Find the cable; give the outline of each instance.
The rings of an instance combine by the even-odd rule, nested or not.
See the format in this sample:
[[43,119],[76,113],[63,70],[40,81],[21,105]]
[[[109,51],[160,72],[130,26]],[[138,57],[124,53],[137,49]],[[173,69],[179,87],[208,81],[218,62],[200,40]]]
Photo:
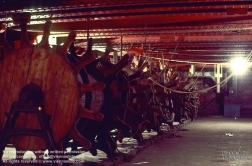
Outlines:
[[7,13],[5,11],[5,29],[4,36],[6,40],[7,27]]
[[[235,73],[231,73],[229,76],[222,81],[220,83],[208,88],[200,90],[188,92],[176,90],[174,90],[170,88],[168,88],[162,85],[154,80],[150,77],[148,79],[152,81],[154,84],[159,85],[159,86],[164,88],[165,89],[169,90],[176,93],[186,94],[197,93],[203,93],[209,90],[215,89],[218,85],[223,86],[234,74]],[[252,50],[246,58],[247,61],[251,58],[252,54]],[[206,64],[207,64],[209,63],[204,63],[204,65],[201,71],[203,70]]]
[[159,85],[159,86],[171,91],[177,93],[185,94],[196,93],[203,93],[209,90],[211,90],[218,86],[219,85],[223,86],[234,74],[233,73],[231,74],[226,78],[222,81],[220,83],[208,88],[200,90],[188,92],[177,90],[173,90],[175,89],[168,88],[160,84],[154,80],[150,77],[148,79],[152,81],[154,84]]

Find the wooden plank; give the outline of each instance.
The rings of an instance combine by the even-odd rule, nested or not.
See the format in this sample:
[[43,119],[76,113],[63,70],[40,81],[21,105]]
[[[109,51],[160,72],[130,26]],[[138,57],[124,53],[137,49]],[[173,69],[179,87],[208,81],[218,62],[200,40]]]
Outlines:
[[[52,117],[50,121],[50,124],[52,128],[56,142],[58,142],[60,137],[62,138],[63,133],[59,131],[61,128],[61,126],[59,126],[56,127],[60,127],[59,129],[55,128],[54,124],[59,122],[62,126],[67,117],[66,115],[63,119],[61,117],[61,121],[58,121],[57,112],[57,111],[61,112],[61,108],[58,108],[58,104],[60,96],[62,96],[61,91],[61,86],[63,78],[65,73],[64,73],[66,65],[66,61],[60,57],[60,56],[55,53],[54,53],[50,55],[50,58],[49,71],[44,92],[45,92],[45,107],[48,114],[52,115]],[[70,82],[71,82],[75,81],[70,78],[68,78]],[[61,129],[65,130],[65,135],[67,131],[67,129],[66,128]],[[67,103],[61,103],[65,106],[67,106]],[[70,112],[69,112],[68,116],[72,113]],[[70,95],[68,94],[63,94],[66,95]]]
[[[10,92],[9,94],[8,105],[11,105],[13,102],[18,100],[21,89],[26,85],[27,74],[29,69],[30,62],[33,50],[33,45],[29,45],[24,47],[14,50],[16,58],[17,58],[15,64],[15,69],[13,73],[13,77],[12,79]],[[30,121],[35,121],[31,118],[27,117],[27,114],[20,114],[17,120],[16,125],[18,128],[27,128],[27,126]],[[29,141],[28,137],[19,137],[19,136],[13,138],[14,144],[18,149],[20,144],[25,149],[28,145]]]
[[[0,62],[2,65],[2,67],[0,75],[0,93],[1,91],[0,100],[0,104],[1,118],[0,116],[1,124],[2,124],[1,127],[3,127],[6,118],[5,117],[4,112],[5,112],[9,111],[10,107],[10,105],[8,105],[9,93],[10,93],[11,85],[12,80],[15,68],[15,64],[16,58],[17,58],[13,52],[11,52],[8,56],[8,58],[6,58],[2,61]],[[2,131],[2,128],[1,129]]]
[[[34,83],[41,87],[43,89],[45,88],[46,80],[48,74],[49,58],[50,54],[48,49],[42,48],[38,46],[35,46],[32,54],[30,67],[28,73],[27,80],[27,84],[32,83]],[[46,145],[43,139],[36,137],[29,136],[28,139],[29,145],[28,143],[27,149],[44,150],[46,147]],[[40,124],[39,124],[36,116],[31,114],[27,114],[28,119],[34,119],[29,121],[28,122],[26,127],[30,128],[31,127],[36,129],[40,129]]]
[[[47,49],[41,48],[37,46],[34,46],[34,49],[31,57],[31,61],[28,73],[27,74],[26,84],[33,83],[37,84],[38,85],[43,89],[45,85],[45,81],[48,73],[48,68],[49,54]],[[21,148],[22,149],[37,150],[41,150],[46,149],[46,147],[45,143],[41,138],[30,136],[24,136],[20,137],[17,137],[16,141],[15,142],[17,147]],[[27,120],[24,127],[29,128],[40,129],[40,125],[38,122],[37,115],[35,114],[27,114],[25,115]],[[22,142],[27,142],[27,145],[22,144]],[[22,120],[22,117],[18,118]]]
[[42,47],[35,46],[34,49],[31,59],[31,62],[29,71],[27,77],[27,84],[32,82],[38,85],[43,89],[45,89],[46,81],[49,70],[50,53],[49,50],[41,48]]
[[16,58],[15,67],[11,83],[11,88],[9,94],[8,105],[11,105],[12,102],[18,100],[18,98],[20,91],[24,86],[26,84],[26,80],[31,58],[33,47],[24,47],[26,48],[22,48],[15,50],[16,54]]
[[[69,65],[66,64],[64,73],[61,84],[61,89],[57,107],[58,111],[56,113],[54,117],[55,117],[53,125],[53,133],[57,133],[57,135],[55,135],[55,139],[58,140],[62,139],[59,133],[63,132],[62,133],[61,135],[65,135],[66,133],[65,134],[66,129],[70,131],[70,124],[74,124],[77,115],[79,102],[79,94],[77,85],[78,85],[77,79]],[[64,123],[60,122],[64,121]],[[68,113],[71,112],[71,114]]]
[[[0,130],[3,129],[3,125],[5,125],[3,124],[5,117],[4,114],[2,114],[0,113]],[[0,61],[0,77],[1,77],[2,66],[3,66],[3,60]],[[1,102],[0,102],[0,105],[1,105]],[[1,55],[1,54],[0,54]],[[3,56],[3,55],[2,56]],[[1,81],[0,81],[1,82]],[[1,83],[0,83],[1,84]],[[1,92],[2,92],[2,91]],[[2,94],[1,94],[2,95]]]
[[[39,150],[44,150],[46,149],[46,145],[43,139],[38,137],[30,136],[15,136],[13,140],[14,148],[15,146],[17,150],[32,150],[30,151]],[[18,118],[19,124],[16,124],[16,128],[22,128],[19,126],[24,125],[23,129],[24,128],[35,129],[39,129],[38,120],[37,116],[34,115],[36,114],[23,114],[25,115],[21,116]]]

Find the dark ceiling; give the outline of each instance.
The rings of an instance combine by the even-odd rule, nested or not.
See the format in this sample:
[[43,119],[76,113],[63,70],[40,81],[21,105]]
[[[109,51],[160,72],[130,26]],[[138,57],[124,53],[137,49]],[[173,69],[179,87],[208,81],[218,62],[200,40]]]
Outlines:
[[[119,52],[126,51],[131,47],[143,47],[146,56],[176,60],[181,60],[187,62],[195,61],[207,63],[226,62],[235,56],[248,56],[252,47],[252,37],[251,33],[252,25],[252,1],[204,0],[154,0],[85,0],[57,0],[52,3],[48,0],[35,3],[31,0],[21,1],[24,3],[14,3],[21,0],[10,0],[8,5],[8,0],[0,0],[0,24],[2,24],[2,33],[5,29],[5,24],[9,31],[20,30],[19,26],[13,24],[12,17],[13,14],[30,12],[31,16],[30,22],[28,25],[28,30],[32,37],[42,33],[43,25],[47,20],[51,20],[53,24],[51,32],[57,39],[58,44],[65,39],[66,35],[71,31],[75,31],[77,34],[76,42],[81,46],[85,47],[85,42],[88,37],[97,38],[95,46],[104,48],[107,41],[113,43],[113,48]],[[31,3],[33,7],[26,5]]]

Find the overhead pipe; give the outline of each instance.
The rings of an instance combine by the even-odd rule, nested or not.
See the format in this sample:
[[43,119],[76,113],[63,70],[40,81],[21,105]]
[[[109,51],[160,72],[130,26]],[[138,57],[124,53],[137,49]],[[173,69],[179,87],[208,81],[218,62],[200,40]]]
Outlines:
[[[49,18],[60,18],[58,17],[54,17],[53,15],[57,16],[58,15],[63,15],[61,16],[68,15],[72,15],[68,17],[70,18],[73,18],[76,12],[77,13],[82,13],[82,14],[77,16],[77,17],[86,18],[96,18],[113,17],[132,16],[141,16],[146,15],[146,12],[120,12],[101,14],[88,14],[85,12],[81,11],[63,10],[65,11],[60,10],[58,11],[53,11],[47,12],[49,11],[41,12],[32,12],[32,16],[34,17],[41,18],[47,18],[47,15],[51,15],[53,16]],[[150,11],[149,10],[148,15],[152,15],[175,14],[190,14],[209,13],[226,13],[226,9],[211,9],[207,10],[200,9],[196,10],[183,10],[165,11]],[[5,17],[3,17],[0,13],[0,20]],[[36,18],[33,19],[36,20]]]
[[[32,18],[31,21],[47,21],[49,20],[53,22],[54,21],[58,21],[58,22],[66,20],[71,20],[78,19],[97,18],[116,17],[118,17],[123,16],[121,17],[130,16],[142,16],[146,15],[146,12],[135,12],[129,13],[131,12],[125,13],[113,13],[99,14],[89,15],[85,14],[73,16],[70,14],[77,13],[79,12],[74,12],[72,13],[67,13],[72,16],[52,17],[46,17],[48,14],[47,15],[41,13],[41,15],[34,15],[34,13],[33,12],[31,16],[38,16],[38,18]],[[174,23],[160,24],[161,28],[163,26],[187,26],[188,24],[193,25],[209,25],[213,23],[219,23],[235,21],[246,20],[252,19],[251,18],[250,14],[245,16],[240,16],[224,18],[217,18],[206,20],[201,20],[184,22],[178,23],[176,22]],[[158,11],[154,12],[148,12],[148,15],[156,15],[170,14],[166,12],[168,11]],[[185,10],[184,14],[191,14],[196,13],[194,10],[190,11],[191,10]],[[2,20],[2,22],[0,18],[0,23],[6,21],[5,19],[5,15],[2,15],[2,18],[1,15]],[[183,13],[182,11],[177,11],[177,13],[170,13],[173,14],[183,14]],[[54,15],[58,15],[64,12],[64,16],[67,11],[65,10],[59,13]],[[252,11],[249,7],[248,12]],[[7,20],[8,23],[12,22],[10,21],[12,20]],[[204,13],[206,13],[207,10],[206,9]],[[204,11],[202,11],[197,12],[200,13]],[[48,13],[51,15],[53,15],[52,13]]]
[[88,17],[87,22],[87,41],[89,38],[89,29],[90,31],[89,23],[90,19]]
[[121,39],[120,44],[120,50],[121,54],[120,55],[120,59],[122,59],[122,55],[123,43],[123,39],[122,41],[123,36],[121,36],[120,39]]
[[216,80],[217,88],[217,93],[220,93],[220,79],[223,75],[222,74],[222,65],[220,64],[215,64],[214,67],[214,77],[216,77],[217,82]]
[[[86,12],[91,13],[89,12],[108,11],[127,10],[131,10],[138,9],[136,10],[143,9],[149,9],[173,7],[182,7],[180,8],[189,7],[214,7],[218,6],[219,7],[221,6],[226,7],[230,6],[231,7],[235,6],[248,5],[252,5],[252,1],[248,1],[245,0],[241,1],[225,1],[217,2],[219,1],[205,2],[188,2],[168,3],[158,3],[138,4],[127,4],[126,8],[125,5],[125,4],[110,6],[106,6],[98,7],[100,6],[95,7],[95,6],[90,7],[82,6],[81,5],[85,5],[83,4],[82,3],[78,9],[75,3],[75,8],[77,8],[77,9],[73,9],[69,8],[64,10],[65,11],[70,11],[73,13]],[[54,7],[53,9],[55,9],[54,14],[60,14],[56,11],[62,10],[62,6],[58,7]],[[46,11],[44,10],[46,9],[52,10],[52,8],[46,8],[46,7],[41,9],[41,12],[46,13],[51,13]],[[33,12],[36,13],[41,13],[39,12]],[[3,11],[4,11],[4,9],[0,10]],[[138,3],[140,2],[138,1],[137,1]]]

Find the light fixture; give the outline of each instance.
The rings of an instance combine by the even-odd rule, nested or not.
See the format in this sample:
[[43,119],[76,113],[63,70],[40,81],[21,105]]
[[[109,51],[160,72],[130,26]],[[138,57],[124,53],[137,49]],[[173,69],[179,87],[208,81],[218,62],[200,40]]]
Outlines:
[[230,65],[231,63],[231,68],[234,74],[239,75],[237,74],[241,75],[239,74],[244,74],[248,68],[248,61],[244,58],[238,57],[236,58],[232,60],[231,59]]

